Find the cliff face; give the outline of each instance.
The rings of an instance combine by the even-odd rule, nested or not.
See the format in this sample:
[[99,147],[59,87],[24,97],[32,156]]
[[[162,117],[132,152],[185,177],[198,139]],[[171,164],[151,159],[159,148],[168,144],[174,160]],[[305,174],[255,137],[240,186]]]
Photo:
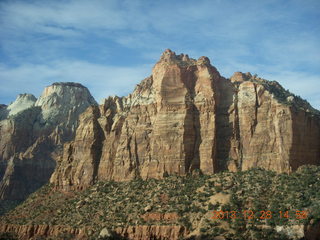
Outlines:
[[320,135],[320,128],[319,113],[315,112],[316,116],[310,111],[315,111],[306,102],[294,96],[286,91],[276,82],[271,82],[244,74],[240,80],[237,72],[231,79],[236,85],[236,91],[233,104],[234,108],[233,122],[236,135],[232,138],[231,145],[236,151],[229,153],[230,161],[229,168],[237,168],[241,170],[245,170],[255,167],[260,167],[281,172],[290,172],[296,169],[303,164],[312,164],[319,165],[320,157],[320,147],[319,143]]
[[[142,81],[131,95],[125,98],[108,98],[100,107],[99,114],[93,114],[90,109],[83,114],[81,122],[76,134],[76,140],[66,146],[64,155],[57,170],[52,177],[52,181],[63,186],[88,184],[96,179],[128,180],[140,176],[144,178],[161,178],[165,173],[182,175],[199,168],[206,173],[214,172],[216,142],[215,135],[215,89],[214,82],[221,78],[216,69],[210,65],[209,60],[204,57],[197,60],[189,59],[187,55],[177,56],[169,50],[162,55],[161,60],[154,66],[152,76]],[[90,153],[89,157],[83,158],[83,153]]]
[[59,156],[62,152],[63,143],[74,138],[74,134],[78,124],[78,117],[88,106],[97,104],[86,88],[79,84],[69,83],[55,83],[45,89],[41,96],[37,100],[33,95],[27,94],[20,94],[15,101],[8,106],[4,106],[0,111],[0,195],[0,199],[21,200],[48,181],[56,165],[56,156]]
[[204,173],[211,173],[227,169],[235,171],[258,167],[283,172],[290,172],[304,164],[320,164],[320,122],[318,113],[307,103],[286,91],[277,82],[270,82],[250,75],[237,72],[229,79],[224,79],[210,63],[209,59],[205,57],[194,60],[183,54],[178,55],[167,49],[154,67],[151,76],[142,81],[130,95],[122,98],[110,97],[100,106],[87,109],[81,116],[75,139],[64,146],[64,154],[59,158],[57,167],[50,181],[61,188],[84,188],[97,180],[108,179],[119,181],[132,179],[136,177],[149,178],[160,178],[167,174],[185,175],[198,168]]
[[267,81],[250,74],[237,72],[229,79],[223,78],[206,57],[202,57],[197,60],[166,50],[154,67],[151,76],[143,80],[135,89],[133,93],[126,97],[108,97],[99,107],[86,88],[76,83],[56,83],[46,88],[38,99],[29,94],[21,94],[10,106],[0,105],[0,199],[22,199],[42,185],[50,179],[57,187],[82,189],[100,179],[121,181],[136,178],[161,178],[168,174],[184,175],[198,169],[208,174],[228,169],[232,171],[246,170],[256,166],[280,172],[290,172],[305,164],[320,165],[320,126],[319,113],[306,102],[286,91],[276,82]]

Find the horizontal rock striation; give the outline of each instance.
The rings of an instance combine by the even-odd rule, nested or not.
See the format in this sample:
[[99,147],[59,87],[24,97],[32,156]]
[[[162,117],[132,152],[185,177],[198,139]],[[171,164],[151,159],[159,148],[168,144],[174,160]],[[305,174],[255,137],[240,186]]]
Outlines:
[[139,239],[164,239],[162,240],[168,239],[177,240],[187,236],[188,232],[188,231],[184,226],[176,225],[140,225],[138,226],[130,226],[122,228],[117,228],[116,227],[115,232],[126,239],[138,240]]
[[[77,228],[68,226],[56,225],[22,225],[8,224],[4,224],[0,226],[0,234],[6,233],[8,237],[9,236],[17,237],[22,240],[35,239],[46,237],[47,238],[52,238],[67,239],[69,238],[82,240],[93,239],[90,235],[94,232],[92,228],[88,227]],[[188,232],[185,227],[178,225],[136,225],[138,226],[117,227],[112,233],[114,239],[130,239],[134,240],[143,239],[168,239],[177,240],[183,237],[187,236]]]
[[0,226],[0,233],[6,233],[8,236],[17,237],[17,239],[23,240],[36,239],[46,237],[58,237],[59,239],[63,239],[73,237],[71,238],[82,240],[89,239],[87,233],[91,229],[83,228],[77,228],[68,226],[52,225],[54,226],[44,225],[22,225],[8,224],[4,224]]
[[185,175],[199,169],[206,174],[227,170],[236,171],[259,167],[280,172],[290,172],[305,164],[320,165],[320,123],[319,112],[313,108],[305,101],[285,90],[276,82],[271,82],[246,73],[237,72],[229,79],[223,78],[206,57],[200,57],[197,61],[183,54],[177,55],[170,50],[166,50],[152,70],[152,75],[138,84],[133,93],[125,97],[109,97],[99,106],[88,108],[81,116],[74,140],[64,145],[64,152],[59,159],[56,170],[50,180],[59,188],[67,189],[71,188],[82,189],[98,180],[111,180],[122,181],[137,178],[161,178],[169,174]]

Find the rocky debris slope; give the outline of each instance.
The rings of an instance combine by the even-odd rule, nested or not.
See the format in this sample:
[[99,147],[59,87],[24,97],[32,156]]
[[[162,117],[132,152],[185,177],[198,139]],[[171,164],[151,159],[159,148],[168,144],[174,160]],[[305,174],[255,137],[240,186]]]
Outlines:
[[320,123],[319,112],[313,108],[305,101],[285,90],[276,82],[272,82],[247,74],[237,72],[229,79],[223,78],[206,57],[200,57],[197,61],[183,54],[177,55],[170,50],[166,50],[152,70],[152,75],[141,82],[128,97],[109,97],[99,106],[90,107],[82,114],[75,139],[64,146],[64,152],[58,161],[58,165],[50,180],[59,188],[84,188],[98,180],[112,180],[121,181],[140,177],[145,178],[161,178],[168,174],[184,175],[198,169],[207,174],[227,169],[236,171],[259,167],[280,172],[291,172],[304,164],[320,165]]
[[40,97],[37,99],[31,94],[20,94],[15,101],[8,106],[3,106],[0,110],[0,199],[21,200],[48,181],[56,165],[56,157],[62,154],[62,144],[74,138],[75,129],[77,128],[79,115],[87,108],[92,105],[97,105],[95,101],[87,89],[80,84],[72,83],[55,83],[46,88]]

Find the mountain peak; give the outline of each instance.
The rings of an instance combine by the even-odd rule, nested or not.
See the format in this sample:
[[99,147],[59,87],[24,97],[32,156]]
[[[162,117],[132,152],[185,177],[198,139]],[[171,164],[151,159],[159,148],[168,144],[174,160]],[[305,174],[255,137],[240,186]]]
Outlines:
[[56,82],[51,85],[52,86],[62,86],[75,87],[86,88],[86,87],[79,83],[71,82]]
[[[78,116],[82,112],[90,105],[97,105],[97,103],[92,96],[87,88],[82,85],[78,83],[68,82],[56,82],[51,85],[46,87],[41,95],[36,102],[34,106],[40,106],[42,110],[43,119],[46,121],[50,120],[54,122],[59,121],[65,116],[70,115],[70,122],[74,121]],[[69,112],[71,110],[72,114]]]
[[56,99],[56,101],[52,102],[53,104],[58,103],[59,105],[64,102],[70,104],[76,105],[85,101],[89,103],[90,104],[96,105],[97,104],[93,97],[91,95],[89,91],[86,87],[79,83],[69,82],[56,82],[51,85],[46,87],[36,103],[37,106],[43,105],[43,103],[49,100]]
[[207,65],[207,66],[211,65],[208,57],[204,56],[199,57],[198,60],[191,58],[186,54],[182,53],[178,55],[173,51],[169,49],[166,49],[162,54],[160,58],[160,63],[167,63],[165,64],[172,63],[177,64],[181,66],[203,65]]
[[7,108],[9,117],[10,116],[15,115],[20,112],[24,110],[33,106],[35,106],[34,105],[36,101],[37,100],[35,96],[31,94],[23,93],[25,94],[19,94],[17,97],[15,101],[13,101]]
[[189,58],[190,57],[186,54],[181,53],[181,54],[178,55],[173,51],[169,49],[166,49],[162,54],[160,58],[160,62],[171,63],[176,63],[180,65],[195,65],[197,61],[195,59]]
[[250,72],[244,73],[240,72],[236,72],[231,76],[230,80],[233,82],[242,82],[248,80],[252,78],[252,76]]

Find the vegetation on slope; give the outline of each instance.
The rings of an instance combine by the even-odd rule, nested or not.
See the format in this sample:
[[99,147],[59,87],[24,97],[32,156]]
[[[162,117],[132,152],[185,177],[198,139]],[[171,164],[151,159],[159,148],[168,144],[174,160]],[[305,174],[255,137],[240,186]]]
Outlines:
[[300,109],[307,112],[311,113],[313,115],[320,116],[320,111],[312,107],[308,101],[292,93],[288,90],[286,90],[276,81],[271,81],[255,76],[248,80],[259,83],[263,85],[279,102],[290,106],[296,109]]
[[[289,234],[293,236],[294,232],[290,230],[290,226],[299,225],[309,225],[320,221],[320,167],[303,166],[294,173],[289,175],[276,173],[260,169],[254,169],[247,171],[234,173],[224,172],[212,175],[206,175],[196,174],[184,177],[169,176],[161,180],[152,179],[146,180],[137,179],[129,182],[99,182],[90,188],[81,192],[64,192],[54,191],[50,185],[46,185],[13,210],[0,218],[1,224],[38,225],[66,225],[79,228],[88,227],[92,229],[87,234],[96,240],[101,229],[105,227],[111,230],[120,227],[143,225],[184,225],[190,232],[188,238],[192,239],[196,236],[206,239],[211,239],[215,236],[223,236],[227,239],[290,239]],[[169,218],[159,217],[166,213]],[[237,214],[237,219],[233,218],[231,214]],[[223,210],[224,214],[217,215],[218,212]],[[282,215],[278,212],[282,210]]]

